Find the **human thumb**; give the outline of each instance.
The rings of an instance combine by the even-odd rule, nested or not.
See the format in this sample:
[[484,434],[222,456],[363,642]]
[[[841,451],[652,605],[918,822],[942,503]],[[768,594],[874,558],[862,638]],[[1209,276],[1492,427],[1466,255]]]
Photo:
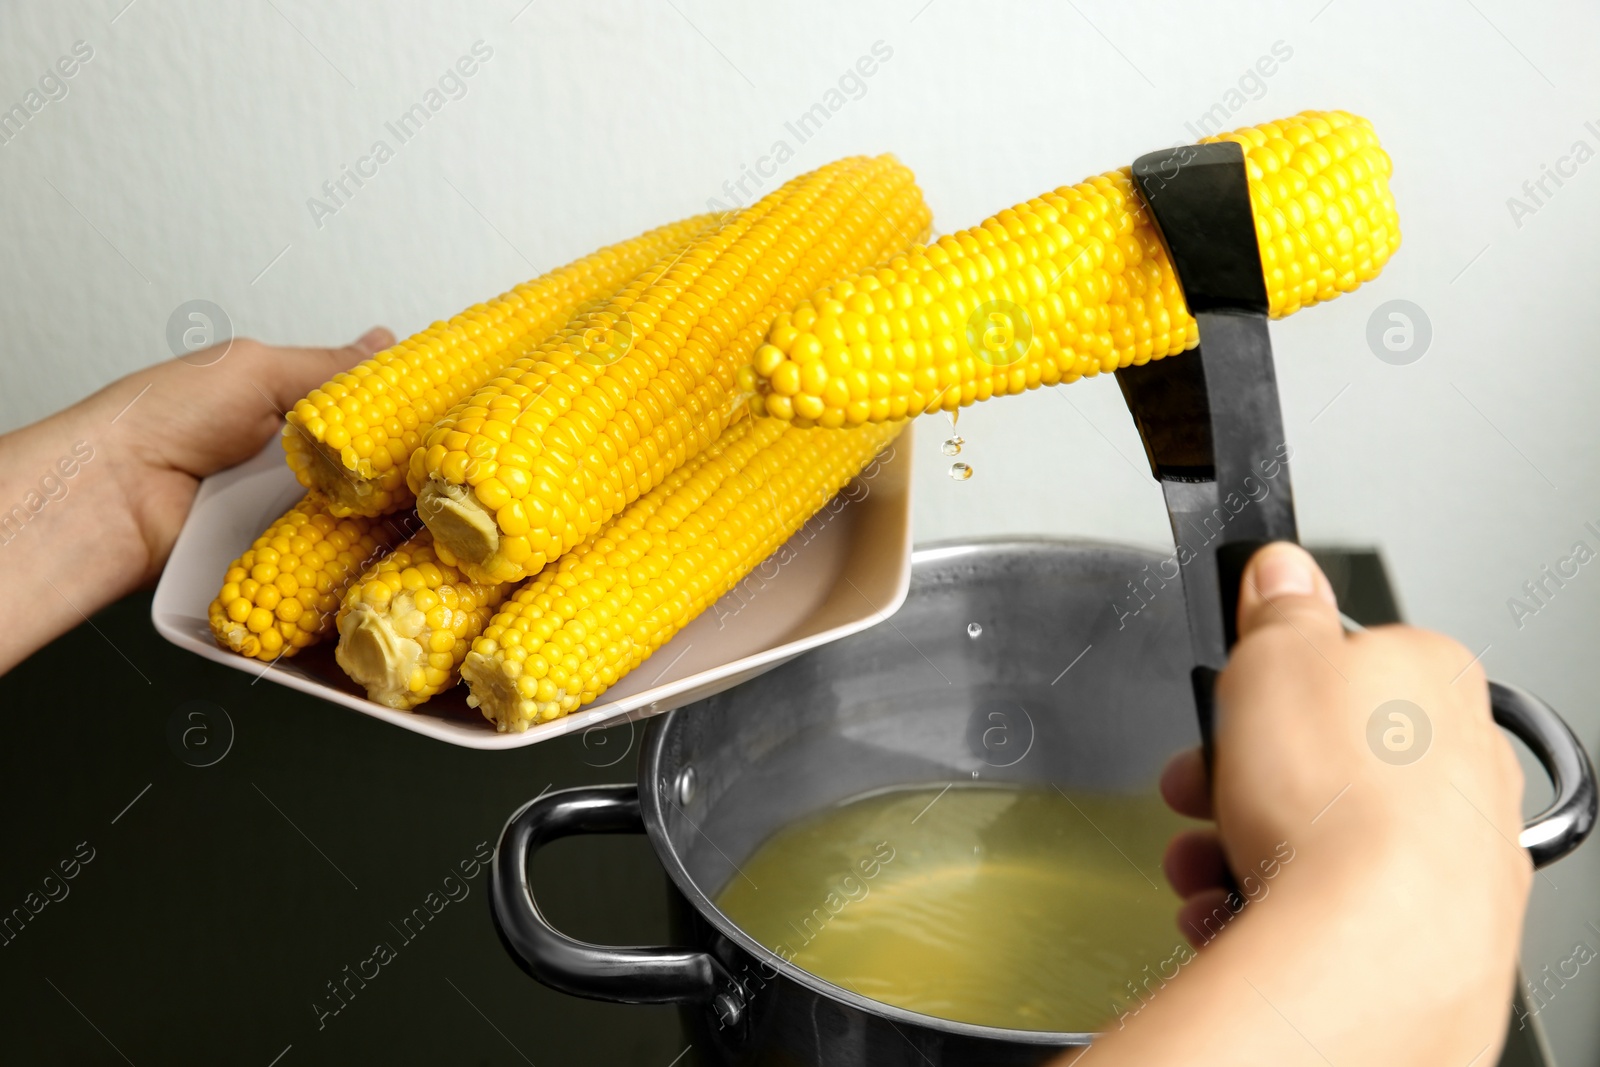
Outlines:
[[1308,639],[1314,641],[1338,635],[1342,630],[1336,600],[1330,583],[1309,553],[1291,542],[1274,542],[1257,551],[1246,566],[1240,584],[1237,617],[1237,630],[1240,640],[1259,630],[1274,626],[1290,626]]

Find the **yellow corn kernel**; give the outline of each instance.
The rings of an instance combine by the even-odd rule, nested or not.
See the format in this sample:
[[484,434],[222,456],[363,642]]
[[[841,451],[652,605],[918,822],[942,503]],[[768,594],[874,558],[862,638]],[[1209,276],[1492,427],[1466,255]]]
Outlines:
[[[1180,353],[1198,344],[1198,330],[1158,234],[1125,168],[1036,198],[880,267],[821,288],[771,331],[754,368],[757,386],[752,406],[760,413],[805,425],[842,426],[956,408],[988,398],[1078,379]],[[1307,113],[1208,139],[1236,141],[1243,147],[1270,311],[1275,319],[1352,290],[1377,275],[1400,245],[1399,222],[1388,183],[1391,165],[1368,121],[1342,111]]]
[[[780,314],[828,279],[866,267],[924,234],[931,218],[907,167],[887,156],[848,158],[791,181],[647,272],[600,309],[582,315],[450,411],[412,454],[409,484],[418,497],[419,514],[435,534],[439,554],[478,580],[516,580],[533,573],[595,533],[602,525],[715,440],[743,403],[734,381]],[[501,486],[515,498],[502,504]]]
[[337,517],[314,495],[310,494],[271,524],[227,570],[218,596],[207,611],[211,629],[219,645],[250,657],[268,661],[293,654],[333,633],[340,596],[374,557],[405,536],[397,522],[358,516]]
[[288,414],[283,441],[289,464],[302,484],[323,494],[333,514],[378,515],[408,507],[414,498],[404,480],[409,456],[441,414],[542,340],[581,307],[613,292],[669,250],[682,247],[691,237],[716,225],[722,216],[710,213],[667,225],[598,251],[422,331],[336,376],[295,404]]
[[459,682],[460,663],[512,587],[506,584],[481,584],[470,581],[456,568],[439,560],[430,533],[425,529],[370,566],[351,584],[337,615],[339,639],[334,658],[350,678],[367,690],[369,700],[406,711]]
[[520,731],[571,712],[592,701],[769,557],[898,434],[905,423],[879,423],[845,432],[798,428],[775,420],[743,418],[723,432],[718,440],[629,506],[587,542],[548,565],[506,600],[460,667],[474,703],[502,731]]

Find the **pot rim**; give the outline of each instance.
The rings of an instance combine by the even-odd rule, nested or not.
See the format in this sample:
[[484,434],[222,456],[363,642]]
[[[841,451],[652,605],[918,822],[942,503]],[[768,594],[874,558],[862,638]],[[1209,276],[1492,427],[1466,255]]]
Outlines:
[[[924,1014],[874,1000],[825,980],[789,962],[759,943],[728,918],[690,877],[677,852],[664,834],[664,817],[656,784],[662,748],[674,718],[688,709],[675,709],[649,722],[641,746],[638,779],[638,790],[647,835],[666,873],[688,902],[728,940],[798,985],[856,1009],[898,1022],[970,1038],[1057,1047],[1089,1045],[1097,1033],[1022,1030],[961,1022]],[[1027,550],[1052,549],[1109,550],[1124,554],[1159,555],[1159,549],[1094,539],[1004,536],[936,541],[914,548],[912,566],[1009,548]]]

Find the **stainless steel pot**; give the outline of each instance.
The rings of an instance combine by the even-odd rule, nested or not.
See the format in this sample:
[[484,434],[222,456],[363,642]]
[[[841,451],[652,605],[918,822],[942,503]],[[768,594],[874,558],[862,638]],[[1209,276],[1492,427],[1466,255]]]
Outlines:
[[[494,864],[491,907],[504,944],[530,976],[567,993],[624,1003],[680,1003],[702,1063],[907,1067],[961,1064],[1034,1065],[1094,1035],[1016,1031],[945,1021],[878,1003],[804,972],[763,948],[718,911],[712,900],[765,838],[795,818],[887,786],[983,781],[1131,791],[1149,789],[1169,755],[1198,741],[1183,591],[1171,582],[1133,616],[1122,605],[1130,579],[1161,560],[1152,552],[1085,542],[1011,540],[931,546],[915,553],[910,596],[893,618],[846,641],[815,650],[734,689],[651,721],[643,742],[637,782],[545,794],[518,811],[506,826]],[[549,926],[531,896],[526,875],[529,854],[546,842],[574,833],[647,833],[673,887],[676,948],[611,948],[578,942]],[[1512,726],[1552,770],[1558,799],[1523,837],[1553,857],[1576,846],[1593,822],[1594,778],[1580,746],[1554,713],[1529,699]]]

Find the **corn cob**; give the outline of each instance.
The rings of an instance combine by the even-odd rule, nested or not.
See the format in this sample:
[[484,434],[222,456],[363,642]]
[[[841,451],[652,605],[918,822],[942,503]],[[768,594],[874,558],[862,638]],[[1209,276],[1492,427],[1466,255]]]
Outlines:
[[466,579],[457,569],[437,559],[430,533],[425,529],[371,566],[350,586],[336,619],[340,638],[335,653],[337,662],[376,702],[398,709],[409,709],[459,682],[460,662],[512,587],[507,584],[482,585]]
[[335,517],[323,502],[309,494],[269,526],[227,570],[222,587],[208,610],[210,627],[219,645],[250,657],[268,661],[293,654],[333,633],[336,613],[346,587],[378,553],[403,537],[389,521],[358,516]]
[[[959,406],[1170,356],[1195,346],[1199,336],[1164,247],[1125,168],[1039,197],[879,268],[832,283],[776,320],[767,340],[739,381],[760,412],[801,425],[852,425]],[[1390,163],[1368,121],[1341,111],[1307,113],[1207,140],[1232,140],[1243,146],[1271,315],[1276,318],[1351,290],[1376,276],[1400,243],[1398,220],[1388,184]]]
[[551,564],[511,595],[474,645],[460,671],[472,690],[470,699],[500,731],[515,731],[565,715],[588,703],[652,653],[771,554],[899,432],[905,423],[880,424],[843,432],[798,428],[773,420],[744,418],[580,547]]
[[691,244],[688,253],[619,293],[606,308],[575,320],[461,404],[438,423],[411,458],[410,487],[418,495],[419,513],[435,534],[439,554],[477,580],[518,580],[575,546],[716,438],[741,403],[734,381],[779,313],[829,278],[865,267],[924,233],[931,217],[907,169],[888,156],[846,159],[794,180]]
[[377,515],[408,507],[415,498],[405,484],[406,460],[440,415],[562,324],[583,304],[615,291],[664,253],[717,224],[722,215],[702,215],[664,226],[600,250],[420,332],[338,375],[298,402],[288,413],[283,440],[289,463],[301,484],[324,495],[334,515]]

